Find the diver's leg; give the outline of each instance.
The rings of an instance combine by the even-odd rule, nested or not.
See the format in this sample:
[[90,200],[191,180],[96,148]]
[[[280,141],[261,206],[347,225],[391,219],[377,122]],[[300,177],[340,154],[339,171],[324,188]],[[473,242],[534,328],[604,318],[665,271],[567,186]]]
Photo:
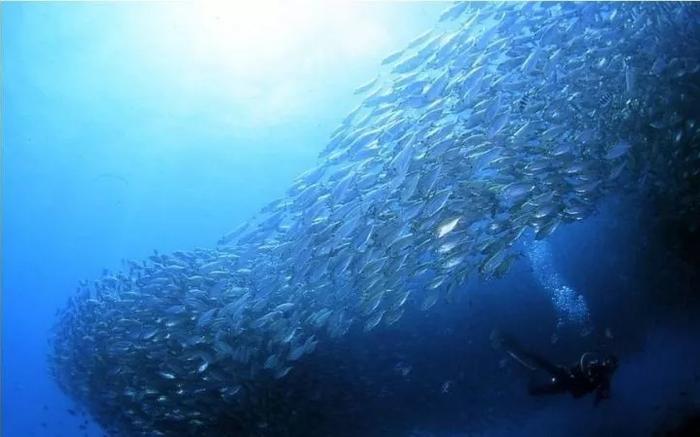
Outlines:
[[495,348],[504,351],[520,364],[531,370],[541,369],[549,373],[554,377],[560,378],[565,375],[565,370],[539,355],[534,353],[525,351],[519,343],[512,338],[494,330],[491,335],[491,341]]
[[537,368],[544,370],[552,376],[561,379],[566,377],[566,370],[561,367],[556,365],[545,358],[537,354],[523,351],[519,351],[518,353],[522,359],[527,361],[533,365]]

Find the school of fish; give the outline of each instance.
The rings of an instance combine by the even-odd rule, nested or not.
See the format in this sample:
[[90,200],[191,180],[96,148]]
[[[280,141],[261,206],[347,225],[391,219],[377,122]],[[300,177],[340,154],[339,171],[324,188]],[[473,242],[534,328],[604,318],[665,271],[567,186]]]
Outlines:
[[365,100],[343,120],[320,155],[317,166],[299,177],[283,198],[273,202],[238,229],[224,236],[215,248],[157,254],[142,262],[127,261],[122,272],[107,273],[92,284],[84,282],[59,316],[52,339],[51,368],[58,385],[114,435],[226,435],[215,430],[236,430],[242,435],[264,434],[281,419],[266,415],[269,387],[282,387],[295,378],[295,370],[327,344],[340,341],[349,331],[368,332],[399,323],[408,307],[425,311],[450,301],[468,277],[501,278],[521,256],[519,246],[524,239],[545,239],[563,224],[587,218],[606,194],[627,190],[678,198],[677,209],[694,215],[700,202],[695,191],[700,175],[700,126],[696,118],[700,100],[700,5],[637,3],[463,3],[452,5],[433,28],[384,60],[375,79],[356,90]]

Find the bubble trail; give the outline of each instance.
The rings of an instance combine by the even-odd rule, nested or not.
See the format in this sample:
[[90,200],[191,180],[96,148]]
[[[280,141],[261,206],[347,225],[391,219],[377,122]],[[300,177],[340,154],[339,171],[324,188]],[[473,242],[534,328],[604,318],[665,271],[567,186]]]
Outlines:
[[589,332],[591,325],[590,314],[588,306],[583,295],[577,292],[573,287],[569,285],[556,268],[551,244],[543,240],[535,240],[529,246],[527,254],[532,266],[534,276],[538,282],[550,296],[558,315],[558,328],[568,324],[572,324],[581,329],[582,333]]

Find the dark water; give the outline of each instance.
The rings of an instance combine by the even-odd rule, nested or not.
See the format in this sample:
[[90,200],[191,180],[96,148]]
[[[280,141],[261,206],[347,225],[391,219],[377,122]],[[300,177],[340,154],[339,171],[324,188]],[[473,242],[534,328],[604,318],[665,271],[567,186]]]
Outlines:
[[[307,395],[314,390],[337,393],[333,404],[315,404],[306,399],[300,408],[308,407],[314,422],[302,424],[320,435],[577,435],[666,435],[669,431],[692,436],[697,429],[698,398],[700,386],[700,352],[697,347],[697,266],[668,247],[668,240],[655,238],[659,230],[650,228],[639,216],[640,201],[632,199],[617,199],[609,202],[589,221],[568,227],[552,238],[551,245],[557,271],[587,299],[594,329],[585,335],[573,327],[557,327],[557,312],[525,261],[518,264],[507,277],[488,283],[476,281],[461,289],[457,302],[428,315],[417,311],[409,314],[399,327],[367,335],[360,332],[343,343],[343,351],[315,362],[299,391]],[[494,328],[510,333],[528,347],[562,364],[574,363],[585,350],[616,354],[621,362],[612,384],[612,398],[595,407],[592,395],[578,400],[567,396],[537,399],[526,394],[529,381],[542,381],[542,375],[535,375],[493,350],[488,337]],[[336,387],[315,387],[312,381],[319,372],[332,372]],[[397,366],[412,367],[405,377]],[[683,426],[694,431],[679,431]]]
[[[3,436],[67,436],[119,434],[94,421],[91,407],[60,391],[49,373],[47,341],[57,316],[80,280],[96,281],[104,269],[119,270],[121,259],[143,259],[153,254],[213,246],[219,237],[273,199],[283,196],[297,174],[312,167],[327,138],[360,98],[351,95],[352,89],[374,75],[382,58],[434,24],[446,4],[359,4],[331,14],[327,7],[308,8],[327,19],[283,8],[246,11],[247,16],[272,25],[259,27],[236,21],[240,33],[205,33],[205,20],[189,28],[188,11],[165,5],[27,4],[3,5],[3,333],[2,392]],[[522,242],[522,254],[503,278],[471,277],[446,301],[425,312],[411,306],[397,324],[368,332],[354,328],[340,340],[320,344],[311,359],[299,361],[291,378],[266,387],[254,409],[256,429],[241,428],[224,416],[205,435],[395,436],[644,435],[697,435],[700,412],[700,359],[698,309],[699,242],[696,216],[669,214],[688,202],[672,197],[654,198],[649,191],[627,187],[605,196],[584,221],[562,225],[539,245],[546,254],[546,267],[539,269],[528,256],[534,247]],[[612,380],[611,398],[594,407],[592,395],[576,400],[567,395],[539,398],[528,396],[527,385],[546,376],[527,370],[491,346],[490,335],[495,330],[512,335],[526,348],[565,365],[574,362],[586,351],[617,354],[620,364]],[[565,316],[577,310],[568,303],[556,304],[551,280],[583,298],[583,320]],[[698,189],[691,184],[681,195],[696,199]],[[256,37],[259,45],[229,41]],[[348,16],[356,20],[355,28],[341,25]],[[170,426],[167,435],[188,435]],[[219,15],[197,9],[208,20]]]

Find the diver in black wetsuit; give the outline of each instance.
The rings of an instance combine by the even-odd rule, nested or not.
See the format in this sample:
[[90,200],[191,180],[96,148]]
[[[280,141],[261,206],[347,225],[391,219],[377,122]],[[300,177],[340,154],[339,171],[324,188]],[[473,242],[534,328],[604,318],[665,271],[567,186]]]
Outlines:
[[491,335],[491,339],[495,348],[504,351],[520,364],[531,370],[542,369],[551,376],[551,380],[546,384],[529,387],[529,393],[534,396],[569,393],[575,398],[580,398],[589,393],[595,392],[594,406],[602,400],[610,398],[610,380],[617,367],[617,359],[613,354],[607,357],[595,359],[592,353],[584,353],[576,364],[569,367],[556,365],[538,355],[525,351],[514,341],[494,331]]

